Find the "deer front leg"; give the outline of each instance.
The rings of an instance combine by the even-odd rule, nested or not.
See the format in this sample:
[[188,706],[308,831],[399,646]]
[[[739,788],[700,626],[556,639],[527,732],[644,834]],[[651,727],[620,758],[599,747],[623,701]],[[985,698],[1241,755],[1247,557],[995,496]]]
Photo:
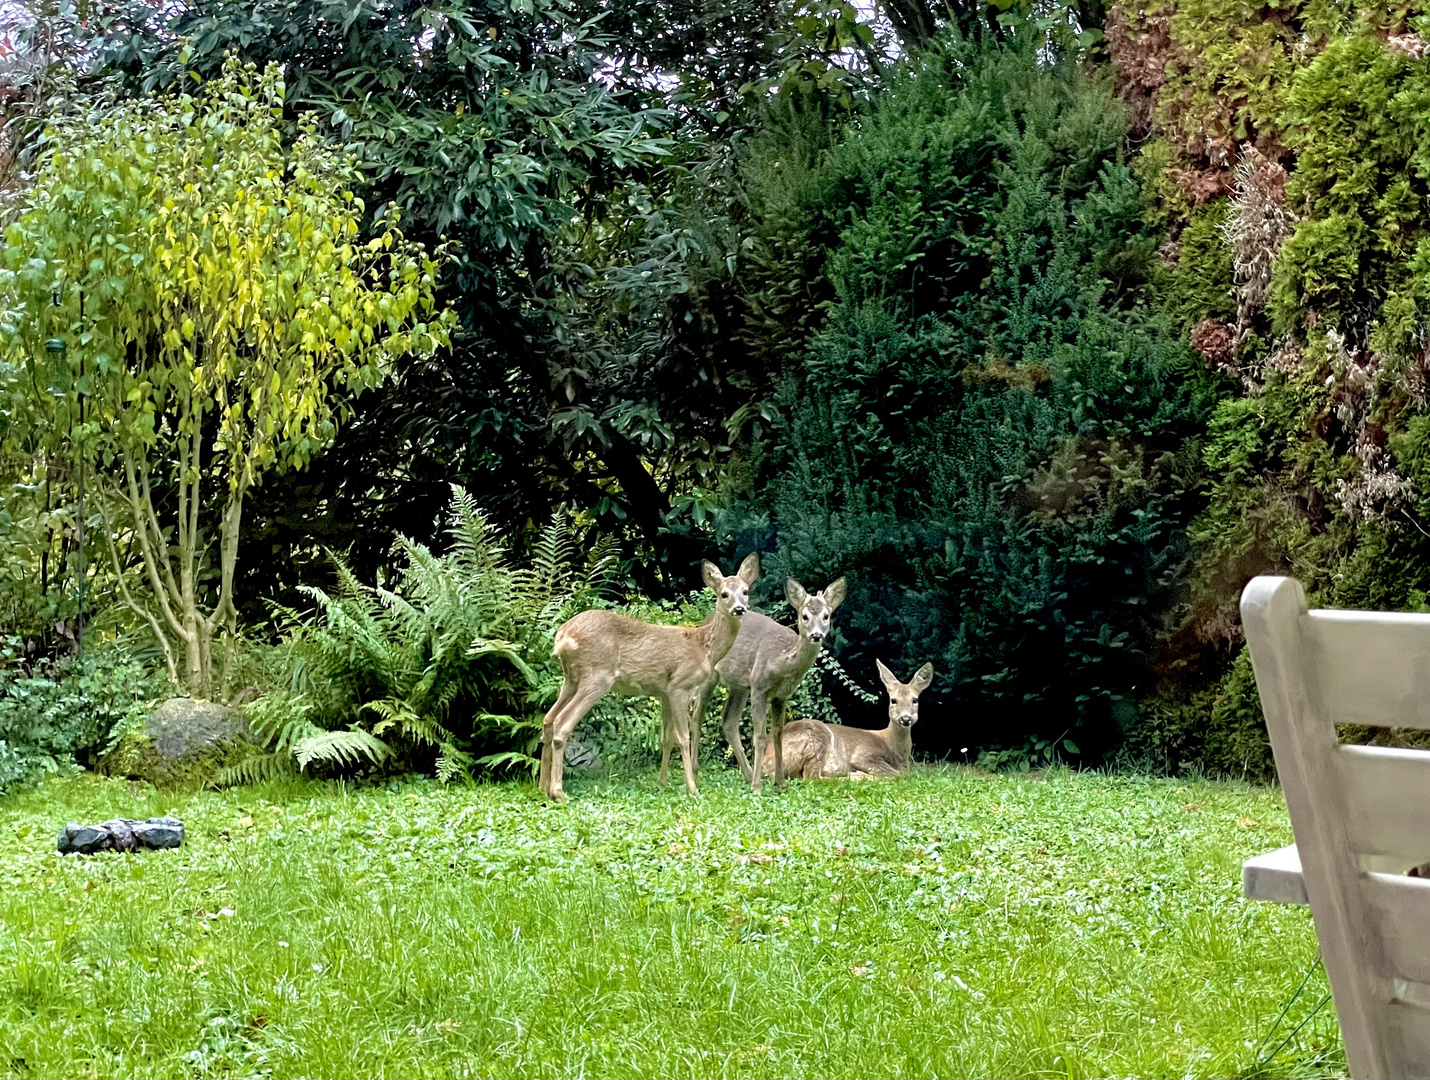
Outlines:
[[550,799],[550,785],[552,770],[552,751],[550,739],[544,724],[541,745],[539,772],[539,790],[544,797]]
[[782,737],[786,719],[786,702],[782,700],[772,700],[771,706],[775,763],[775,783],[777,790],[784,790],[786,779],[784,771]]
[[688,726],[688,733],[690,748],[690,756],[693,770],[698,774],[699,764],[699,748],[705,701],[703,694],[699,694],[693,699],[690,711],[690,718]]
[[671,708],[675,722],[675,741],[681,752],[687,791],[690,796],[698,796],[694,770],[694,763],[690,740],[690,724],[695,701],[689,694],[672,695]]
[[752,792],[758,796],[762,791],[761,775],[764,770],[762,753],[764,748],[766,729],[766,715],[767,703],[764,689],[753,686],[751,696],[751,706],[753,725],[752,752]]
[[723,715],[723,728],[726,739],[734,754],[737,765],[747,782],[752,779],[752,768],[744,753],[740,731],[740,725],[745,705],[749,697],[749,691],[745,689],[730,687]]
[[541,793],[549,798],[551,794],[550,787],[552,775],[552,743],[555,733],[556,722],[562,712],[570,702],[576,691],[576,683],[569,678],[564,678],[558,698],[544,718],[541,739],[541,754],[539,774],[539,786]]

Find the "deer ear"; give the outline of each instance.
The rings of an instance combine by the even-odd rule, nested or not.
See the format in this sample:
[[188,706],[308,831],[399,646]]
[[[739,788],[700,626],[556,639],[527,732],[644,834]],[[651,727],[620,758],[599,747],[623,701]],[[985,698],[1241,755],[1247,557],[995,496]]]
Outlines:
[[927,688],[931,683],[934,676],[934,669],[931,663],[925,663],[916,673],[912,681],[912,685],[917,693],[921,692]]
[[842,576],[824,590],[823,595],[831,612],[839,606],[845,598],[846,592],[846,579]]
[[759,558],[757,553],[751,553],[744,559],[739,568],[738,575],[747,585],[752,585],[759,576]]
[[881,679],[887,691],[892,694],[895,688],[900,685],[898,681],[890,670],[884,664],[881,660],[876,659],[876,665]]
[[797,614],[803,607],[807,598],[807,593],[801,585],[791,577],[786,579],[786,598]]
[[702,576],[705,583],[715,593],[719,593],[724,576],[719,567],[707,560],[702,563]]

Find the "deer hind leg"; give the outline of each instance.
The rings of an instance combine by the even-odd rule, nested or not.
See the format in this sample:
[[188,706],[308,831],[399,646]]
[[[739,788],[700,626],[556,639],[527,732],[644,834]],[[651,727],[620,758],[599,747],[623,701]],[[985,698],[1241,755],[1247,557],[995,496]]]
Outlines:
[[668,773],[671,754],[676,744],[676,725],[671,703],[668,698],[661,697],[661,746],[662,756],[658,779],[659,787],[664,788],[668,787]]
[[723,715],[723,727],[726,738],[734,754],[737,765],[747,782],[752,779],[752,768],[744,753],[740,731],[740,723],[749,694],[749,690],[731,687]]
[[541,743],[541,754],[539,776],[539,786],[542,794],[550,797],[550,785],[552,773],[552,740],[554,736],[556,722],[562,712],[576,694],[577,682],[568,675],[564,678],[558,698],[545,715],[542,726]]
[[553,802],[561,802],[565,799],[563,785],[564,763],[564,749],[574,728],[590,709],[609,692],[615,680],[613,675],[591,675],[582,681],[560,713],[552,721],[552,731],[550,740],[543,748],[543,761],[550,753],[550,769],[546,793]]
[[751,759],[755,767],[751,771],[752,792],[758,796],[762,791],[761,775],[763,771],[763,751],[765,742],[767,702],[764,691],[756,686],[751,693],[751,705],[753,728]]
[[692,769],[697,773],[699,768],[699,747],[703,722],[703,713],[705,701],[703,695],[698,695],[692,702],[688,731]]
[[786,720],[786,702],[782,700],[771,700],[771,706],[774,750],[775,754],[775,780],[776,788],[781,790],[785,787],[786,775],[784,770],[783,747],[783,732]]

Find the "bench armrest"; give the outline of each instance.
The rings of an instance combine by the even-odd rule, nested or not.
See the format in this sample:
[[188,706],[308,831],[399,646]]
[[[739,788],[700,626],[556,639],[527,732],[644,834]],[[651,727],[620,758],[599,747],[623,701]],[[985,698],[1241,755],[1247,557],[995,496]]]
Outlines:
[[1243,892],[1247,899],[1290,904],[1305,904],[1309,902],[1305,888],[1299,855],[1296,846],[1292,844],[1272,852],[1248,859],[1242,865]]

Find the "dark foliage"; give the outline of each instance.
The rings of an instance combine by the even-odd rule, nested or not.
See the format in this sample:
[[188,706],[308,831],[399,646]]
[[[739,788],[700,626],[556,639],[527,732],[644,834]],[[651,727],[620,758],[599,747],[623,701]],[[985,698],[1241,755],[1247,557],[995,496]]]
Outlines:
[[756,536],[777,547],[765,573],[818,581],[847,572],[852,584],[840,658],[858,676],[870,674],[876,656],[902,669],[931,659],[941,672],[937,710],[947,723],[919,733],[925,751],[1021,744],[1031,736],[1072,736],[1085,758],[1117,746],[1137,687],[1146,681],[1162,618],[1176,594],[1195,496],[1196,438],[1208,413],[1208,388],[1195,358],[1143,304],[1156,244],[1142,226],[1139,188],[1120,157],[1126,122],[1105,89],[1069,64],[1039,64],[1033,43],[974,45],[952,38],[908,69],[831,150],[788,169],[772,219],[780,242],[796,204],[805,244],[821,254],[832,299],[828,317],[778,385],[778,425],[745,498],[739,548]]

